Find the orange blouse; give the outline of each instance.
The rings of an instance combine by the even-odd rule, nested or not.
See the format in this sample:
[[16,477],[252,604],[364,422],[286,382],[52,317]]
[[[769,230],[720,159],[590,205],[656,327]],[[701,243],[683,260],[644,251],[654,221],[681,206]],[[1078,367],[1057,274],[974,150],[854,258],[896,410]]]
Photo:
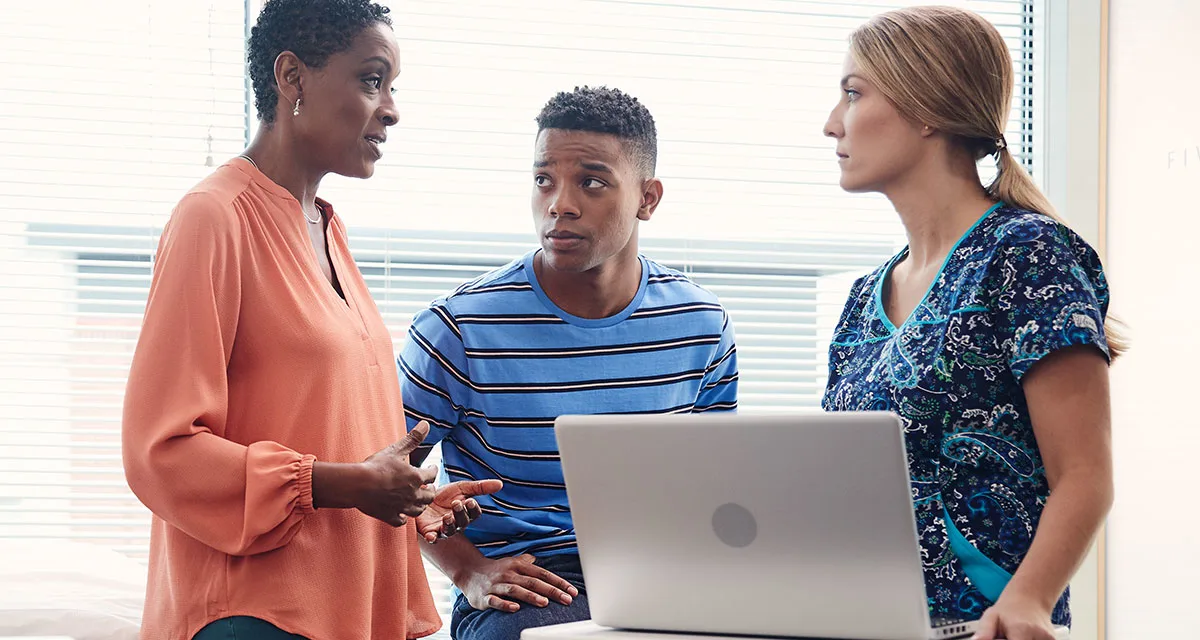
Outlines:
[[313,461],[358,462],[403,437],[406,430],[391,338],[348,247],[344,226],[329,207],[328,252],[346,299],[340,298],[321,272],[298,200],[247,162],[237,158],[219,168],[190,191],[175,208],[159,244],[148,303],[126,390],[123,426],[124,465],[130,488],[153,513],[149,574],[142,639],[188,640],[212,620],[238,615],[253,616],[314,640],[417,638],[436,632],[441,624],[425,575],[413,522],[397,530],[354,509],[315,510],[312,501]]

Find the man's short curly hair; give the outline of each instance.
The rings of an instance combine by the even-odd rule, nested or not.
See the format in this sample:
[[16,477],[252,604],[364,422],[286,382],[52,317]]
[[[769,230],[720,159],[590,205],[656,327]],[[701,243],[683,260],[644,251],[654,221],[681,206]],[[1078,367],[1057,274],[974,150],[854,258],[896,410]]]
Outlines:
[[273,124],[278,100],[274,70],[275,61],[282,51],[291,51],[310,67],[319,68],[325,65],[329,56],[349,49],[355,37],[368,28],[380,23],[391,26],[388,8],[368,0],[268,0],[264,5],[247,43],[247,60],[259,119],[265,124]]
[[540,132],[547,129],[558,129],[611,134],[623,140],[630,155],[646,176],[653,176],[656,168],[657,150],[657,134],[654,120],[648,109],[635,98],[617,89],[605,87],[592,88],[586,87],[577,87],[571,92],[561,92],[549,100],[536,119]]

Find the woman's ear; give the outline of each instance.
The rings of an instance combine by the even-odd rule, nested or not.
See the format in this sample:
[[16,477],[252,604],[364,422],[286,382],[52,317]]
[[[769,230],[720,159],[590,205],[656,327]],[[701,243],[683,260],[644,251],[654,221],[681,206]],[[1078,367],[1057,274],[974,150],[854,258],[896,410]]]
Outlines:
[[276,84],[276,90],[279,97],[279,103],[278,108],[294,113],[298,104],[302,99],[303,92],[302,85],[302,75],[306,67],[296,54],[290,51],[283,51],[276,57],[274,69]]

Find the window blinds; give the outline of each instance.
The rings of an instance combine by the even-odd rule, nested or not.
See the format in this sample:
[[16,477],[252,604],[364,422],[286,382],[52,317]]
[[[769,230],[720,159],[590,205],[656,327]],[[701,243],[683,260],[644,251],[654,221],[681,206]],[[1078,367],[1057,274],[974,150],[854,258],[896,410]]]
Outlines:
[[[642,99],[658,121],[664,203],[642,232],[644,254],[690,274],[721,297],[736,324],[741,362],[743,412],[816,407],[823,387],[827,339],[852,279],[881,262],[904,243],[897,219],[880,197],[846,195],[837,187],[837,166],[822,127],[836,100],[848,31],[873,14],[910,3],[757,0],[423,0],[391,3],[402,55],[398,94],[401,122],[393,129],[375,177],[365,182],[330,176],[321,191],[349,224],[352,248],[399,346],[412,315],[432,299],[536,246],[529,210],[534,117],[550,95],[580,85],[613,85]],[[158,234],[177,198],[214,167],[239,152],[253,131],[244,72],[244,38],[258,3],[241,0],[114,0],[104,3],[64,0],[53,14],[31,3],[6,3],[0,38],[0,258],[0,538],[38,537],[85,541],[144,557],[149,514],[128,491],[121,469],[118,429],[125,379],[144,304]],[[1042,148],[1037,99],[1041,38],[1036,1],[951,1],[978,11],[997,24],[1010,46],[1018,82],[1007,139],[1032,171],[1039,167]],[[431,571],[447,612],[449,583]]]

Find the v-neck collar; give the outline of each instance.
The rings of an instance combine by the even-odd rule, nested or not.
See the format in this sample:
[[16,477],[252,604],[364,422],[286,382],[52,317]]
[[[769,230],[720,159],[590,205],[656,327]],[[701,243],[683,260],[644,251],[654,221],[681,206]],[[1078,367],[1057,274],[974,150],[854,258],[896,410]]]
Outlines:
[[[986,211],[955,243],[944,259],[937,273],[930,283],[925,293],[920,300],[912,309],[899,327],[905,326],[914,318],[921,307],[926,305],[930,296],[942,277],[950,261],[961,245],[990,215],[1003,206],[1004,202],[997,202]],[[887,281],[897,263],[910,253],[906,246],[902,251],[892,258],[883,268],[875,284],[874,299],[877,316],[890,334],[895,334],[899,329],[888,316],[886,310],[883,299],[883,291]]]

